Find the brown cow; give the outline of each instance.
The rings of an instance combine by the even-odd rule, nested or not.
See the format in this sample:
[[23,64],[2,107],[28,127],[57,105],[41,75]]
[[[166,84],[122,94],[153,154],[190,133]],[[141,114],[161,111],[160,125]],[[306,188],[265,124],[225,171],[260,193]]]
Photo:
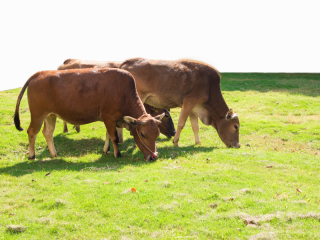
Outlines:
[[[63,64],[58,67],[58,70],[74,69],[79,68],[106,68],[104,67],[113,68],[117,68],[119,67],[121,63],[119,62],[107,62],[95,61],[91,61],[76,59],[66,59]],[[162,123],[159,127],[161,133],[165,135],[168,139],[174,136],[176,132],[174,126],[171,116],[168,110],[164,109],[157,109],[148,105],[149,104],[144,104],[147,113],[154,117],[163,113],[165,113],[165,117],[162,119]],[[118,129],[119,143],[123,143],[123,133],[122,129]],[[68,131],[67,124],[68,123],[64,122],[64,130],[63,130],[66,134]],[[75,126],[77,132],[81,131],[79,126]]]
[[58,70],[74,69],[83,68],[119,68],[121,62],[114,62],[108,61],[110,62],[96,61],[90,61],[75,59],[66,59],[62,65],[58,67]]
[[124,61],[119,67],[132,73],[136,81],[137,88],[141,101],[157,108],[168,109],[176,107],[182,107],[178,123],[177,131],[173,140],[174,145],[178,146],[179,137],[182,129],[189,115],[194,135],[196,144],[200,144],[199,133],[198,116],[204,124],[213,126],[217,131],[219,136],[226,146],[240,148],[239,137],[239,127],[240,127],[238,115],[229,109],[222,95],[220,85],[220,74],[216,69],[209,65],[202,62],[191,60],[177,60],[173,61],[155,60],[150,60],[142,58],[135,58]]
[[31,117],[31,122],[27,132],[29,136],[29,159],[35,159],[35,143],[36,137],[41,128],[43,121],[44,123],[43,133],[46,139],[49,150],[52,157],[56,157],[56,152],[53,141],[53,133],[55,126],[57,116],[70,123],[76,125],[80,125],[98,121],[103,121],[107,129],[105,145],[103,151],[107,153],[109,146],[110,138],[113,144],[115,157],[121,157],[118,147],[118,143],[116,127],[126,127],[130,132],[138,146],[144,155],[145,160],[155,160],[157,157],[155,140],[159,135],[159,125],[164,114],[153,118],[146,111],[137,93],[134,79],[132,75],[126,71],[117,69],[76,69],[72,70],[52,71],[45,71],[39,72],[30,77],[21,90],[17,102],[14,117],[15,127],[20,131],[24,130],[20,127],[19,110],[20,103],[27,86],[28,88],[28,100]]

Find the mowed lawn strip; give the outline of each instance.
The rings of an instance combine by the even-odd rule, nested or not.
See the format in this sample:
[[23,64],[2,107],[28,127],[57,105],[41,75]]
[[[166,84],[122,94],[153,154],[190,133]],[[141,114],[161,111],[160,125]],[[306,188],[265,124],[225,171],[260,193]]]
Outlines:
[[[0,93],[0,239],[53,239],[140,239],[158,238],[163,239],[188,238],[197,239],[257,239],[261,238],[298,239],[320,239],[320,156],[320,74],[270,74],[248,73],[222,73],[221,87],[227,104],[240,116],[240,149],[229,149],[225,147],[212,127],[200,124],[200,136],[201,146],[195,146],[193,134],[189,119],[180,136],[180,147],[174,147],[172,141],[161,135],[156,143],[160,158],[154,163],[146,163],[128,131],[124,130],[124,144],[119,147],[124,158],[115,159],[113,155],[105,156],[102,151],[106,132],[104,125],[99,122],[82,126],[79,134],[69,125],[70,134],[64,134],[62,121],[58,119],[54,136],[58,157],[52,160],[41,131],[36,139],[36,161],[27,160],[28,135],[26,131],[31,120],[26,95],[22,100],[20,113],[21,125],[25,130],[20,132],[15,129],[12,117],[20,88]],[[172,109],[171,114],[176,126],[180,109]]]

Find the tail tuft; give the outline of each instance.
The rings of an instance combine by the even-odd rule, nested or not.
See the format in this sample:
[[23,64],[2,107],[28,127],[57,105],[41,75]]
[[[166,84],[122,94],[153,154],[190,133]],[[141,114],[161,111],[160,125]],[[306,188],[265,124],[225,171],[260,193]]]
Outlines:
[[19,115],[18,114],[14,114],[14,120],[15,126],[17,130],[21,131],[25,130],[22,128],[21,129]]

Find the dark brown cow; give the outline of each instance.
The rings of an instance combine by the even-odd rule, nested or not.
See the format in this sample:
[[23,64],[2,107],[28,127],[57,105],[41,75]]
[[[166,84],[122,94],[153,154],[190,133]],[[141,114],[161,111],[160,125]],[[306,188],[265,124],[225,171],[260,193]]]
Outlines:
[[[76,59],[66,59],[63,64],[58,67],[58,70],[74,69],[79,68],[106,68],[104,67],[113,68],[117,68],[119,67],[121,63],[119,62],[111,62],[91,61]],[[168,139],[174,136],[176,132],[174,126],[172,119],[168,110],[164,109],[157,109],[148,105],[149,104],[144,104],[147,113],[154,117],[163,113],[165,113],[165,117],[162,119],[162,123],[159,127],[161,133],[165,135]],[[122,129],[118,129],[119,143],[123,143],[123,133]],[[68,131],[67,124],[68,123],[64,122],[64,130],[63,130],[66,134]],[[79,126],[75,126],[77,132],[81,131]]]
[[14,118],[16,128],[21,131],[24,130],[20,127],[19,110],[20,103],[27,86],[28,88],[28,100],[31,117],[31,122],[27,132],[29,136],[29,159],[35,159],[35,143],[36,137],[41,128],[43,121],[44,123],[43,133],[46,139],[49,150],[52,157],[56,157],[56,152],[53,141],[53,133],[55,126],[57,116],[70,123],[76,125],[80,125],[98,121],[103,121],[107,129],[106,140],[103,152],[108,153],[110,138],[113,144],[115,157],[121,157],[118,147],[118,143],[116,127],[126,127],[130,132],[138,146],[144,155],[145,160],[153,160],[157,157],[155,140],[159,135],[159,125],[164,114],[153,118],[146,111],[137,93],[134,79],[132,75],[126,71],[117,69],[75,69],[73,70],[51,71],[44,71],[34,74],[24,85],[18,97]]
[[200,144],[199,133],[198,116],[204,124],[213,126],[217,131],[219,136],[226,146],[240,148],[239,137],[239,118],[227,105],[222,95],[220,85],[220,74],[216,69],[209,65],[202,62],[191,60],[178,60],[174,61],[154,60],[150,60],[142,58],[135,58],[124,61],[119,67],[132,73],[136,81],[137,88],[141,101],[157,108],[166,109],[177,107],[182,107],[178,123],[177,131],[173,140],[174,145],[178,146],[179,137],[182,129],[189,115],[194,135],[196,144]]

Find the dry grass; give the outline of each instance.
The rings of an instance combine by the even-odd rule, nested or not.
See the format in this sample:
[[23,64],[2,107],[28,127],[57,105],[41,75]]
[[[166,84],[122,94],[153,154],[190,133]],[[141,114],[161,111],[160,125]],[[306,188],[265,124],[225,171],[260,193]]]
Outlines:
[[26,231],[26,227],[21,225],[8,225],[6,230],[11,233],[15,234],[22,233]]

